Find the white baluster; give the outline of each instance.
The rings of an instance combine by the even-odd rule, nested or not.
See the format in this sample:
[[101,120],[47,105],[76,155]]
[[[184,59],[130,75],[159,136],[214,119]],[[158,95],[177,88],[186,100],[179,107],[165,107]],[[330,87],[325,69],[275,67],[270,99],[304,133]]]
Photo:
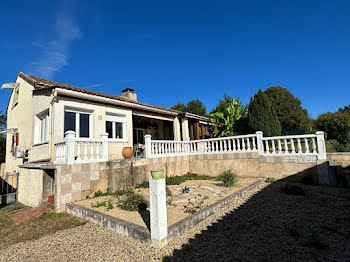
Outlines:
[[245,151],[246,151],[246,148],[244,138],[240,139],[242,140],[242,150]]
[[303,153],[302,152],[302,149],[300,140],[301,139],[297,138],[298,153],[299,154]]
[[305,153],[308,154],[310,153],[309,149],[308,140],[307,138],[304,138],[305,148]]
[[316,148],[315,138],[312,138],[312,143],[313,153],[317,153]]
[[227,147],[228,146],[227,150],[230,152],[231,152],[231,147],[232,139],[228,139],[230,140],[227,140],[227,145],[228,143]]
[[95,159],[94,154],[94,144],[92,141],[90,144],[90,160],[94,160]]
[[241,151],[240,140],[241,139],[237,139],[237,151]]
[[289,154],[288,146],[287,141],[288,140],[284,139],[284,154]]
[[77,161],[81,161],[81,142],[78,142],[77,145]]
[[272,155],[275,155],[276,153],[275,142],[276,141],[272,140]]
[[270,152],[268,140],[265,140],[266,152],[266,154],[270,154]]
[[282,140],[278,139],[278,154],[282,154],[282,148],[281,141]]
[[295,150],[294,140],[292,139],[290,139],[291,143],[291,146],[292,152],[290,153],[295,154],[296,153]]
[[251,151],[250,140],[249,138],[245,138],[247,139],[247,147],[248,151]]
[[224,147],[223,151],[226,152],[227,150],[227,142],[230,140],[223,140],[224,146]]
[[102,158],[100,156],[100,148],[101,144],[102,143],[98,142],[96,144],[96,159],[100,160],[98,159]]
[[257,138],[253,137],[252,139],[253,143],[253,149],[254,151],[258,148],[256,148],[256,144],[255,139]]
[[235,139],[232,139],[232,148],[233,146],[232,150],[235,151],[236,151],[236,144]]
[[84,160],[88,160],[88,143],[86,142],[84,142]]

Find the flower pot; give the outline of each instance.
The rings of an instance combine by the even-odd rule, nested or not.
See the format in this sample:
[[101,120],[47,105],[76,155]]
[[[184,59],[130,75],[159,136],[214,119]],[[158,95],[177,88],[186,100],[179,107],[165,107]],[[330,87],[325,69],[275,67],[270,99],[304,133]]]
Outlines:
[[163,170],[151,170],[151,175],[153,179],[159,179],[163,178]]
[[125,159],[131,159],[131,158],[133,155],[133,149],[130,147],[124,147],[122,151],[122,154]]

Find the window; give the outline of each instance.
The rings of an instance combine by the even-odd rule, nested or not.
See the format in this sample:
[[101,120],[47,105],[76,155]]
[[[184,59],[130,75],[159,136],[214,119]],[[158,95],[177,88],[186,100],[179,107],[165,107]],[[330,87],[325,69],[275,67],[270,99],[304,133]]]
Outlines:
[[12,91],[14,92],[13,97],[12,109],[18,104],[19,96],[19,87],[17,87]]
[[122,140],[126,140],[126,136],[125,131],[126,130],[125,125],[125,116],[107,114],[106,117],[106,133],[108,133],[108,138],[113,139]]
[[75,111],[76,110],[65,110],[64,117],[64,133],[67,131],[72,131],[76,132],[76,137],[84,138],[88,138],[92,137],[91,117],[91,113]]
[[44,143],[48,142],[49,138],[49,114],[48,110],[45,111],[37,115],[36,116],[36,125],[35,134],[36,132],[35,139],[35,143]]

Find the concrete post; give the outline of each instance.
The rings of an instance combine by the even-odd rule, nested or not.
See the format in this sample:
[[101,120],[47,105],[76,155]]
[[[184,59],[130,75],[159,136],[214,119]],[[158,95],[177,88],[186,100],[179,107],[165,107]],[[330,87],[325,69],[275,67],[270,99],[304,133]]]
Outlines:
[[153,137],[149,134],[146,134],[144,138],[145,138],[145,156],[146,158],[150,158],[152,157],[151,146],[151,137]]
[[189,137],[189,132],[188,119],[186,118],[182,118],[181,121],[182,132],[182,136],[184,140]]
[[74,164],[75,158],[75,132],[73,131],[67,131],[65,132],[66,148],[66,164],[70,165],[73,164]]
[[263,139],[262,141],[263,136],[263,132],[261,131],[257,131],[256,133],[257,139],[257,143],[258,155],[263,155],[264,151],[263,144]]
[[102,139],[102,160],[107,161],[108,161],[108,133],[103,133],[100,135],[100,139]]
[[177,141],[181,141],[181,135],[180,126],[180,122],[178,117],[176,117],[173,122],[174,140]]
[[[186,143],[185,147],[186,149],[186,153],[190,153],[190,143]],[[185,140],[183,141],[190,142],[190,137],[187,137],[183,139]]]
[[325,141],[324,136],[324,132],[320,131],[318,131],[314,134],[316,134],[317,143],[318,151],[318,160],[325,160],[327,159],[326,152]]
[[157,247],[162,247],[167,244],[167,236],[168,232],[167,227],[167,220],[166,197],[166,189],[165,178],[161,179],[152,179],[149,181],[150,201],[150,214],[151,236],[152,244]]

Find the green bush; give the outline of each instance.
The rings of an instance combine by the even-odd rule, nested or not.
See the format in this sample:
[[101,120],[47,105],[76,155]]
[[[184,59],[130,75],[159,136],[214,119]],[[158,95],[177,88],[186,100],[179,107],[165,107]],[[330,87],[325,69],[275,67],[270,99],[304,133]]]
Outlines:
[[112,200],[113,199],[109,199],[109,200],[107,204],[107,210],[110,210],[114,208]]
[[280,186],[280,191],[285,193],[289,195],[305,195],[305,189],[303,187],[296,184],[292,184],[286,183]]
[[95,202],[97,203],[90,205],[94,208],[103,207],[105,207],[107,206],[107,202],[105,201],[101,201],[103,202]]
[[218,179],[219,180],[223,182],[224,186],[228,187],[233,186],[237,184],[237,173],[233,172],[230,170],[224,170],[219,174]]
[[138,210],[140,206],[148,205],[148,203],[146,199],[141,195],[133,193],[132,194],[128,194],[123,197],[124,198],[119,199],[119,201],[117,205],[120,208],[124,210],[132,211],[136,211]]
[[113,191],[113,195],[117,196],[121,196],[127,194],[133,194],[134,192],[135,191],[131,188],[121,188],[123,189],[119,189],[114,192]]
[[265,182],[268,183],[272,183],[276,181],[277,180],[273,177],[270,177],[266,179]]

